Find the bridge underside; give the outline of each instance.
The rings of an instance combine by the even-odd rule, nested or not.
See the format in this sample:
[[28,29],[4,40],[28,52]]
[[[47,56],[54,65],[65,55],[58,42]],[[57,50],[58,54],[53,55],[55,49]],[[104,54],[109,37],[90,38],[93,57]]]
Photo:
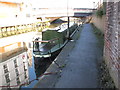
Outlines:
[[61,14],[63,15],[58,14],[60,15],[54,14],[56,15],[52,14],[54,15],[43,15],[39,17],[37,15],[37,18],[41,18],[44,17],[50,20],[48,21],[51,22],[57,19],[64,17],[72,17],[81,18],[86,17],[92,15],[92,13],[80,13],[76,12],[76,13],[71,14],[67,16],[66,14]]
[[84,17],[92,15],[92,13],[74,13],[74,16],[72,17]]

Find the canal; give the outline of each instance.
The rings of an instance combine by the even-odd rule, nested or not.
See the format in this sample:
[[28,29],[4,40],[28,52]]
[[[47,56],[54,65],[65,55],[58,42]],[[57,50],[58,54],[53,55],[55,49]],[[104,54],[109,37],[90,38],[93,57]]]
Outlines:
[[[1,70],[0,75],[0,81],[3,81],[0,84],[0,88],[22,88],[20,89],[29,88],[33,88],[34,86],[34,85],[39,81],[35,79],[38,78],[42,75],[52,62],[55,58],[56,57],[54,57],[49,60],[45,60],[44,65],[42,66],[39,65],[39,61],[37,61],[37,64],[35,64],[36,62],[33,57],[32,52],[32,42],[26,38],[25,38],[24,42],[22,41],[23,42],[13,43],[12,45],[4,47],[5,50],[7,50],[7,53],[1,54],[0,57],[1,61],[0,59],[0,66]],[[54,28],[59,26],[63,23],[58,23],[56,24],[52,24],[48,27],[50,28]],[[41,32],[37,32],[39,33],[33,34],[30,35],[36,35],[31,38],[32,39],[33,39],[37,36],[41,37]],[[24,45],[27,45],[27,48],[24,48]],[[12,51],[11,51],[14,46],[15,49]],[[17,49],[16,49],[17,47],[21,47]],[[7,49],[9,48],[10,50]],[[24,37],[23,35],[22,37]],[[7,38],[9,38],[8,36]]]
[[[28,68],[29,68],[29,72],[28,70],[29,74],[29,82],[32,82],[28,84],[30,85],[24,86],[22,86],[21,89],[24,88],[22,89],[27,88],[33,88],[38,81],[39,80],[35,80],[36,78],[40,78],[46,70],[57,56],[59,54],[58,52],[55,56],[45,59],[44,58],[44,63],[42,63],[42,66],[40,61],[38,57],[38,59],[33,58],[33,54],[31,50],[31,49],[28,48],[28,52],[26,53],[29,53],[29,57],[30,61],[29,59],[30,63],[29,61],[30,64]],[[62,26],[60,25],[66,24],[68,23],[56,23],[52,24],[54,23],[50,24],[49,28],[48,28],[51,32],[48,31],[45,35],[44,33],[44,38],[42,35],[42,40],[48,40],[54,38],[58,36],[57,33],[54,33],[54,29],[58,29]],[[37,38],[39,34],[38,32],[37,36]],[[53,29],[53,33],[52,31]],[[52,37],[51,35],[52,33]],[[66,27],[67,29],[67,26]]]
[[[60,31],[61,32],[67,29],[68,28],[67,23],[68,22],[61,22],[61,21],[58,23],[51,23],[49,27],[47,29],[49,29],[48,34],[46,32],[46,37],[41,36],[43,35],[42,32],[31,32],[15,36],[8,37],[2,38],[1,37],[0,42],[2,43],[0,46],[0,69],[1,67],[0,76],[0,81],[3,81],[1,82],[0,83],[0,88],[22,88],[20,89],[29,88],[33,88],[38,81],[38,78],[40,78],[49,66],[57,56],[60,53],[58,53],[53,57],[47,58],[49,59],[44,60],[44,62],[41,66],[40,64],[40,60],[38,58],[36,61],[34,57],[33,59],[33,40],[35,40],[37,36],[38,38],[39,36],[40,40],[46,39],[44,40],[49,40],[50,37],[54,37],[53,38],[57,37],[57,36],[56,32],[51,34],[52,30],[55,31],[55,29]],[[70,34],[71,34],[73,30],[71,30],[74,28],[75,29],[77,26],[77,24],[75,28],[73,27],[71,26],[74,25],[75,25],[75,21],[74,23],[73,21],[69,23],[71,24],[69,25],[73,28],[69,30]],[[47,30],[45,29],[42,31],[46,31]],[[63,40],[62,40],[59,42],[63,42]],[[62,38],[61,37],[62,35],[58,37]],[[66,32],[65,33],[66,35]],[[10,44],[11,43],[13,44]]]

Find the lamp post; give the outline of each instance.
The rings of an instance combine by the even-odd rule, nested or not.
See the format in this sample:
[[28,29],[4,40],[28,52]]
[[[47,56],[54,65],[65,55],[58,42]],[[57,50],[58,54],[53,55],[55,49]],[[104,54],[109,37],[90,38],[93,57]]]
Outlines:
[[93,13],[95,13],[95,2],[93,2]]
[[67,38],[69,39],[70,38],[69,25],[70,19],[69,15],[69,11],[68,10],[69,10],[68,5],[68,0],[67,1],[67,11],[68,22],[68,26],[67,30],[68,28],[67,33]]
[[93,2],[93,9],[95,9],[95,2]]

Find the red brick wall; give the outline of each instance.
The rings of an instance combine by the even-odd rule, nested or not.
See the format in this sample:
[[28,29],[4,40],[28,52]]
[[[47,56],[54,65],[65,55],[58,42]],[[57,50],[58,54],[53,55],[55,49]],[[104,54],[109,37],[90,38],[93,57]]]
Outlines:
[[117,88],[120,88],[120,2],[108,2],[107,5],[106,16],[106,20],[105,35],[105,40],[104,53],[104,57],[110,72],[110,74],[114,81]]

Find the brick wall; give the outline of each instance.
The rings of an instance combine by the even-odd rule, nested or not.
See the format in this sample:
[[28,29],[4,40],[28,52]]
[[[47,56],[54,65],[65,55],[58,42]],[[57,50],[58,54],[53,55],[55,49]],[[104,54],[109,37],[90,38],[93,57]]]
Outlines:
[[104,57],[107,65],[110,72],[110,74],[113,79],[116,86],[116,87],[120,89],[120,1],[118,2],[109,2],[107,3],[106,14],[106,19],[105,34],[105,40],[104,53]]

